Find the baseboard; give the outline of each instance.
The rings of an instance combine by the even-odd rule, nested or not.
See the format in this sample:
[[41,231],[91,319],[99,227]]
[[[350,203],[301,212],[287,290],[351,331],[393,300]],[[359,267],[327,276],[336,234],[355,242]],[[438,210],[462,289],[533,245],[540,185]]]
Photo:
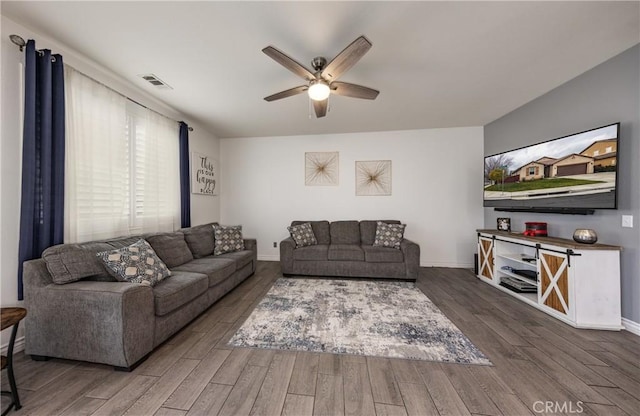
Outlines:
[[258,260],[263,261],[278,261],[280,260],[280,256],[278,255],[266,255],[262,254],[261,256],[260,253],[257,257]]
[[626,318],[622,318],[622,325],[624,326],[624,330],[625,330],[634,334],[635,335],[640,336],[640,323],[630,320]]
[[[25,348],[25,340],[24,336],[21,336],[16,338],[14,346],[14,354],[18,352],[23,351]],[[0,354],[6,356],[7,354],[8,347],[8,343],[3,345],[0,348]]]

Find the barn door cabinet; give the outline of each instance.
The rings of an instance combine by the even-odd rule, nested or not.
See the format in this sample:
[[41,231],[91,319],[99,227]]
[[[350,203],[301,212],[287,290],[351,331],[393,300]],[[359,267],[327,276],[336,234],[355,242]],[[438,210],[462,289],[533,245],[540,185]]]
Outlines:
[[478,230],[478,278],[483,281],[564,322],[578,328],[622,330],[621,319],[620,271],[620,247],[600,244],[588,245],[576,243],[570,240],[548,237],[529,237],[518,234],[492,230]]

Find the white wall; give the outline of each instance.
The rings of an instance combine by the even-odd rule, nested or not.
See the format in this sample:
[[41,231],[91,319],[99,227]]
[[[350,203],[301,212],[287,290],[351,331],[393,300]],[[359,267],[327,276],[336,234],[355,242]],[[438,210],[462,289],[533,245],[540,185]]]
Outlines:
[[[2,16],[0,48],[1,54],[0,109],[2,120],[0,131],[0,302],[3,307],[19,305],[17,298],[17,274],[20,207],[21,138],[22,126],[21,122],[22,106],[22,64],[24,55],[8,38],[10,34],[17,34],[26,39],[35,39],[37,48],[48,48],[63,55],[64,62],[137,101],[175,120],[183,120],[193,127],[194,131],[190,133],[190,150],[209,155],[218,159],[219,149],[219,140],[172,108],[73,50],[58,42],[22,26]],[[219,220],[219,198],[192,195],[191,223],[195,225],[207,222]],[[8,340],[8,331],[3,331],[1,341],[3,348]]]
[[[271,245],[288,236],[286,228],[292,220],[398,219],[407,224],[406,237],[421,244],[421,266],[471,267],[475,250],[475,230],[483,225],[482,193],[483,127],[306,136],[221,139],[221,223],[226,224],[243,224],[245,236],[257,238],[259,259],[279,260],[279,250]],[[392,160],[392,196],[355,196],[355,160]],[[304,186],[304,152],[339,151],[339,186],[328,187]]]

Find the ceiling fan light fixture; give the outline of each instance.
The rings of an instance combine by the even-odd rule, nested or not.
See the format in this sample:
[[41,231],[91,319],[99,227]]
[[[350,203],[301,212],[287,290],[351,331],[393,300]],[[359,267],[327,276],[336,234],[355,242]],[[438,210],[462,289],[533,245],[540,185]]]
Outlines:
[[308,89],[308,94],[309,98],[315,101],[322,101],[328,98],[330,94],[330,86],[323,80],[312,81],[312,82]]

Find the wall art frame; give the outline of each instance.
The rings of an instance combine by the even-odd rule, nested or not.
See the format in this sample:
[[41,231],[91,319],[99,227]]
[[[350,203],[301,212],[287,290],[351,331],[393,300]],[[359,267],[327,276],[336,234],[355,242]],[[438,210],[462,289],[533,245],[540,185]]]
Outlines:
[[510,232],[511,230],[511,219],[508,217],[500,217],[502,218],[497,218],[497,230],[502,231]]
[[339,152],[305,152],[305,186],[337,186],[339,183]]
[[198,194],[209,195],[213,196],[218,195],[219,184],[218,181],[218,164],[216,160],[206,155],[194,152],[191,152],[191,194]]
[[391,160],[375,160],[371,161],[355,161],[356,196],[390,196],[392,193],[392,164]]

